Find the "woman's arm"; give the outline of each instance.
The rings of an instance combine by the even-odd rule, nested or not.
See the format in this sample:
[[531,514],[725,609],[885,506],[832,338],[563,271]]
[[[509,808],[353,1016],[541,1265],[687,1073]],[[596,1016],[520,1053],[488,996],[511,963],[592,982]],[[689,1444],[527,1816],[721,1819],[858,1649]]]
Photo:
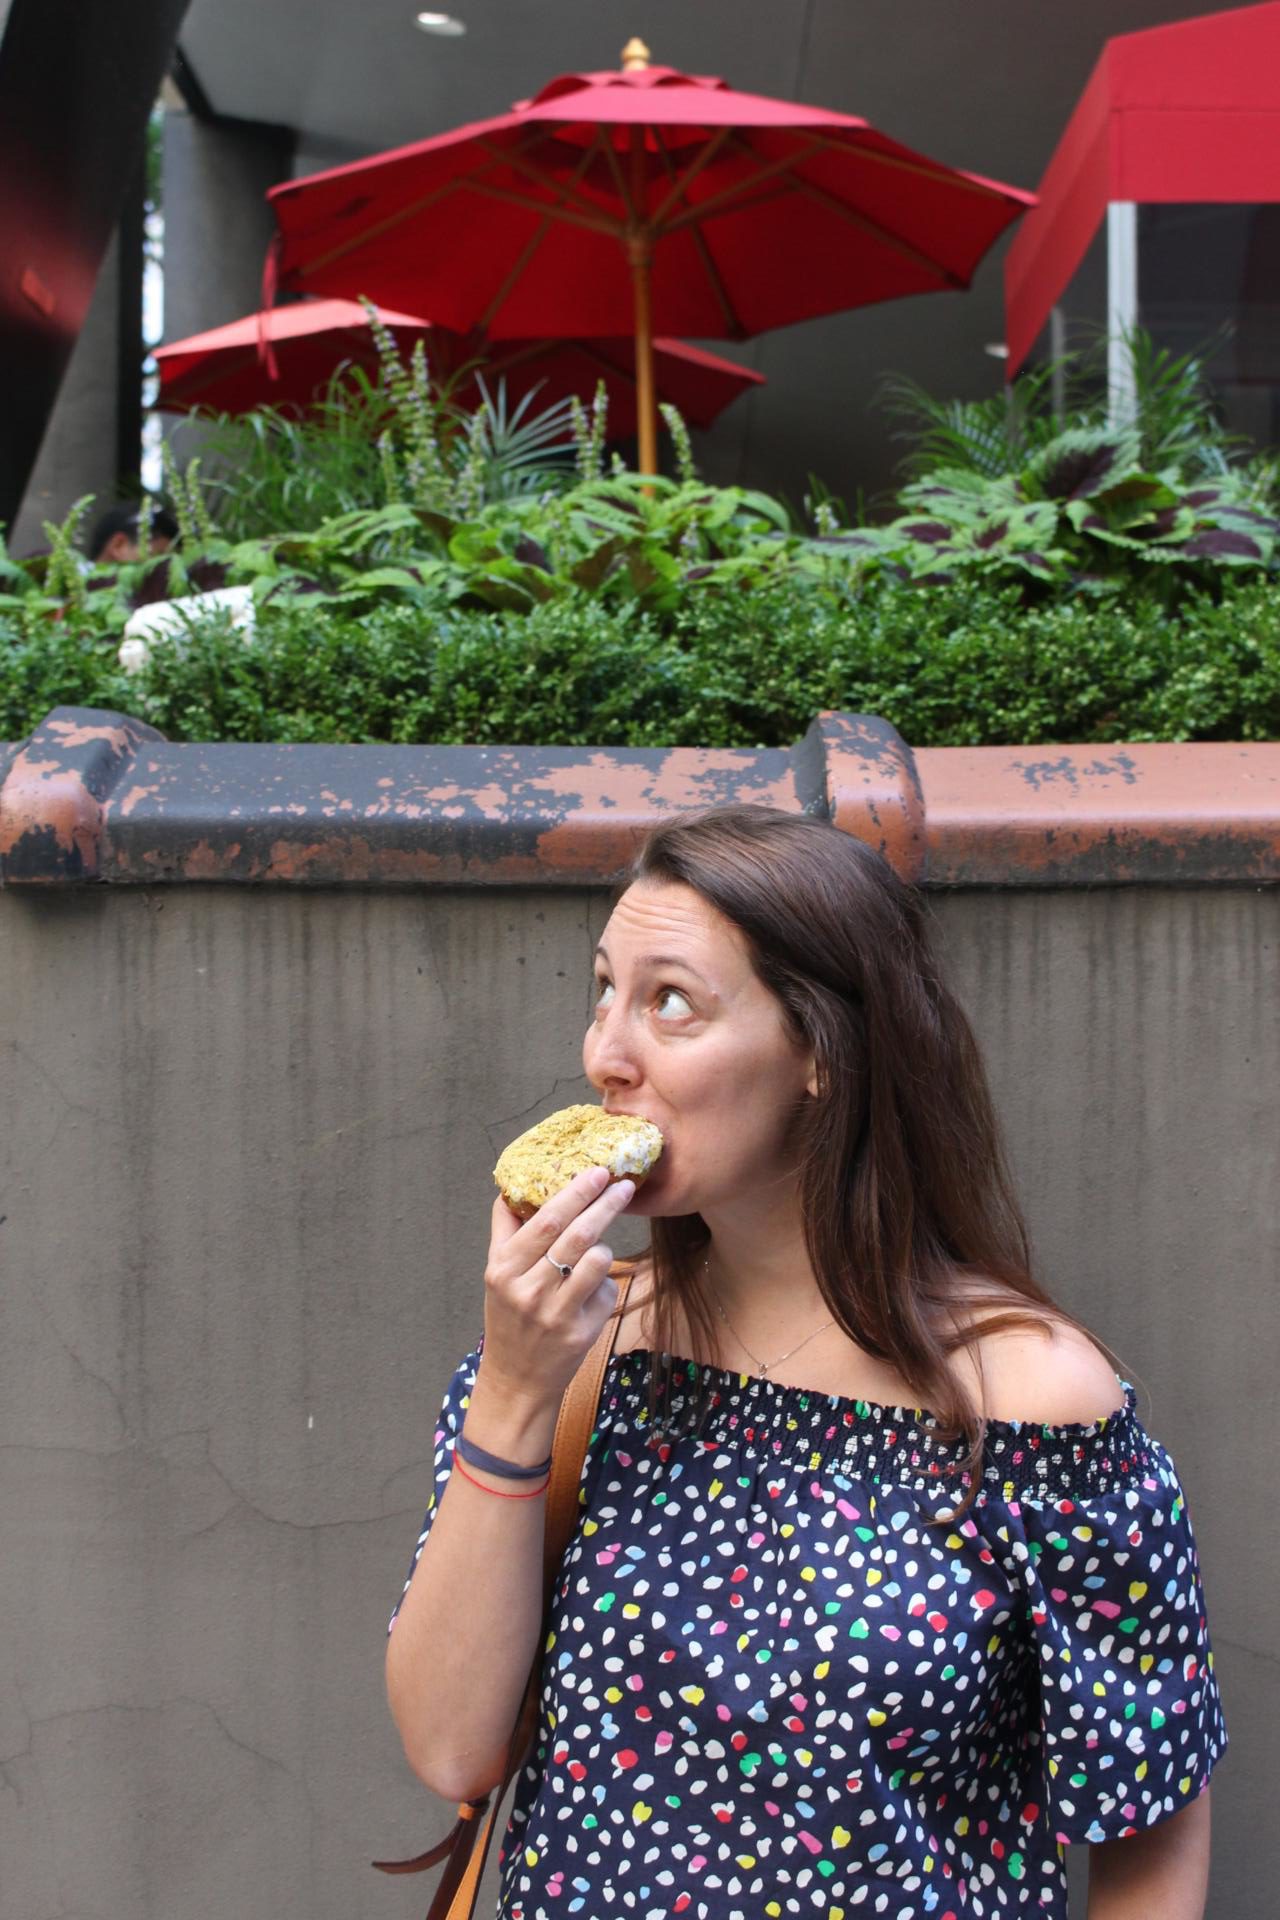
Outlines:
[[1089,1846],[1089,1892],[1086,1920],[1204,1920],[1210,1853],[1210,1789],[1206,1788],[1195,1801],[1156,1826],[1133,1836]]
[[[497,1498],[528,1487],[468,1466],[490,1492],[451,1472],[388,1643],[386,1673],[389,1703],[410,1764],[426,1785],[452,1801],[480,1797],[499,1781],[540,1633],[545,1499]],[[562,1394],[616,1303],[617,1289],[607,1272],[613,1255],[600,1238],[632,1196],[631,1182],[620,1182],[601,1193],[603,1171],[584,1173],[522,1226],[498,1200],[486,1282],[485,1343],[464,1423],[468,1438],[504,1459],[531,1464],[548,1456]],[[556,1259],[574,1269],[563,1281],[545,1256],[554,1245]]]

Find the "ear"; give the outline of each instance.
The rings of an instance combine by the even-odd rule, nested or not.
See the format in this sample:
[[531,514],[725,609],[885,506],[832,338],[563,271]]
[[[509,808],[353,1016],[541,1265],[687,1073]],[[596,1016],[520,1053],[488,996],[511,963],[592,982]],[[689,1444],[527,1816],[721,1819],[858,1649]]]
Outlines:
[[810,1055],[809,1062],[809,1071],[806,1083],[806,1093],[812,1098],[817,1098],[819,1090],[818,1081],[818,1070],[815,1056]]

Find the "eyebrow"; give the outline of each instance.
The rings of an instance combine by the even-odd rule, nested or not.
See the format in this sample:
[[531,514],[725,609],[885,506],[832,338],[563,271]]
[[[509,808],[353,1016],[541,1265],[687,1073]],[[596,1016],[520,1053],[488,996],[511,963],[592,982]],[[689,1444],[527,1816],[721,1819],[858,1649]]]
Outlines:
[[[709,984],[704,976],[685,959],[677,955],[657,954],[641,955],[636,964],[639,968],[645,967],[658,970],[673,967],[678,968],[688,973],[705,985]],[[608,964],[608,954],[602,942],[596,948],[594,957],[604,959]]]

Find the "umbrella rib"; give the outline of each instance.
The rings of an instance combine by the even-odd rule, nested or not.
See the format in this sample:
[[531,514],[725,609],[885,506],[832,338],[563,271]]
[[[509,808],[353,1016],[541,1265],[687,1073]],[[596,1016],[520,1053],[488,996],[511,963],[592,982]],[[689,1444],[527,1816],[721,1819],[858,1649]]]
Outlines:
[[704,143],[697,157],[686,169],[683,175],[675,177],[668,153],[662,142],[660,133],[655,126],[655,138],[666,163],[668,175],[672,182],[670,191],[653,216],[650,224],[656,229],[660,227],[669,208],[686,198],[688,187],[718,153],[732,131],[724,127],[711,139]]
[[[453,179],[432,190],[407,206],[396,210],[372,226],[362,227],[325,253],[295,268],[290,278],[304,279],[325,266],[359,248],[405,221],[416,216],[462,186],[474,186],[476,182],[463,179]],[[524,144],[533,145],[541,136],[540,132],[525,137]]]
[[[770,165],[711,200],[702,202],[669,222],[666,230],[670,232],[705,218],[709,212],[743,212],[786,191],[799,191],[863,231],[872,234],[913,263],[943,277],[953,288],[962,289],[968,284],[944,265],[913,247],[911,243],[800,174],[794,174],[789,182],[777,182],[777,175],[797,166],[813,152],[812,147]],[[732,143],[750,157],[752,150],[735,134]],[[746,198],[750,189],[762,186],[767,181],[775,181],[764,193],[757,192]]]
[[[555,217],[555,210],[543,207],[543,217],[482,314],[480,325],[486,331],[499,310],[512,291],[542,242]],[[586,170],[594,155],[600,137],[598,133],[596,139],[585,149],[576,169],[565,188],[572,187]]]
[[[509,154],[484,139],[476,143],[497,160],[510,165],[514,171],[529,180],[531,184],[573,200],[581,219],[599,221],[608,217],[597,201],[578,191],[579,182],[586,169],[581,161],[566,181],[560,181],[516,152]],[[588,161],[595,156],[601,141],[601,132],[598,128],[591,143],[584,151],[584,158]]]
[[889,154],[856,142],[841,142],[816,132],[809,136],[816,149],[847,156],[852,155],[869,163],[889,169],[906,172],[972,192],[986,199],[1019,199],[1032,206],[1037,196],[1004,185],[976,178],[961,170],[939,163],[931,163],[926,159],[909,159],[900,155]]
[[[753,188],[810,158],[817,149],[811,145],[796,153],[759,167],[755,174],[743,180],[734,182],[666,222],[664,231],[673,231],[704,218],[737,200]],[[755,157],[748,146],[734,133],[729,138],[754,161]]]
[[969,283],[942,263],[919,250],[869,216],[851,208],[824,189],[800,176],[793,184],[804,195],[848,222],[871,234],[887,246],[928,271],[943,278],[952,289],[964,290]]
[[[695,223],[692,230],[692,237],[704,270],[731,337],[743,337],[745,331],[714,261],[701,224]],[[662,211],[677,199],[683,198],[688,179],[692,176],[693,169],[688,169],[684,177],[675,181],[672,189],[654,221],[660,219]],[[659,133],[655,129],[655,141],[669,179],[674,179],[674,167],[669,152]]]
[[831,211],[848,222],[873,235],[891,249],[900,253],[914,264],[925,267],[929,272],[942,276],[958,289],[963,290],[967,284],[941,265],[871,219],[869,215],[861,214],[802,177],[792,182],[772,184],[730,209],[733,213],[748,212],[793,190],[817,199]]
[[552,224],[552,217],[548,214],[543,218],[481,314],[479,325],[486,332],[498,312],[544,239],[548,229]]
[[518,193],[510,189],[500,188],[472,179],[463,179],[456,183],[459,188],[476,193],[481,196],[543,216],[548,219],[615,238],[619,237],[619,225],[602,214],[596,217],[590,217],[572,210],[560,208],[549,209],[546,203]]
[[547,344],[545,340],[510,343],[510,350],[496,355],[493,350],[495,343],[490,343],[486,363],[489,370],[501,377],[531,360],[535,360],[540,353],[544,352]]
[[630,187],[622,171],[612,140],[604,142],[606,156],[618,195],[626,211],[628,221],[636,221],[639,216],[631,195]]
[[[942,263],[917,249],[908,241],[867,214],[852,207],[833,193],[802,175],[796,174],[789,184],[789,189],[797,190],[839,217],[869,233],[917,265],[925,267],[929,272],[941,275],[954,288],[961,291],[969,284]],[[784,189],[779,186],[771,189],[767,198]],[[741,143],[748,154],[751,150]]]
[[289,281],[304,280],[349,253],[353,252],[408,219],[413,218],[462,185],[460,181],[450,181],[371,226],[360,228],[327,252],[294,267],[288,276]]
[[[807,136],[806,145],[797,151],[757,169],[754,175],[730,185],[669,221],[666,230],[673,230],[731,205],[757,186],[781,173],[792,171],[817,154],[830,153],[927,178],[935,183],[960,186],[979,193],[988,201],[1002,197],[990,187],[974,181],[958,171],[901,159],[854,143],[840,143],[818,136]],[[753,161],[755,157],[739,132],[731,131],[728,138],[736,149]],[[833,195],[832,204],[839,205],[838,197]]]

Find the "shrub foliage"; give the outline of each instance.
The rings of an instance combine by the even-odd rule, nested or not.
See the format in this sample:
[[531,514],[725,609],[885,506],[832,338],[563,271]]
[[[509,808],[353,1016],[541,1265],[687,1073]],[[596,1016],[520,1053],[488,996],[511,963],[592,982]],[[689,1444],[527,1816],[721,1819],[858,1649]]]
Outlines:
[[[538,415],[498,394],[466,417],[431,387],[421,353],[405,369],[388,342],[381,381],[334,392],[309,422],[268,413],[224,426],[229,437],[168,481],[182,536],[178,552],[109,573],[84,569],[73,544],[89,503],[81,501],[40,559],[16,564],[0,550],[0,737],[21,738],[56,703],[121,706],[181,739],[779,744],[795,739],[819,707],[879,712],[916,744],[1274,737],[1280,732],[1280,538],[1274,461],[1238,462],[1208,409],[1193,366],[1153,356],[1140,340],[1134,354],[1143,404],[1132,426],[1114,431],[1088,407],[1065,419],[1047,414],[1040,372],[997,428],[978,402],[940,410],[898,386],[896,406],[916,410],[919,443],[887,523],[855,522],[820,488],[803,519],[770,495],[699,481],[680,418],[667,410],[677,476],[646,480],[606,461],[603,398]],[[177,634],[119,650],[126,623],[140,600],[182,597],[212,585],[239,586],[253,604],[251,631],[199,606]]]

